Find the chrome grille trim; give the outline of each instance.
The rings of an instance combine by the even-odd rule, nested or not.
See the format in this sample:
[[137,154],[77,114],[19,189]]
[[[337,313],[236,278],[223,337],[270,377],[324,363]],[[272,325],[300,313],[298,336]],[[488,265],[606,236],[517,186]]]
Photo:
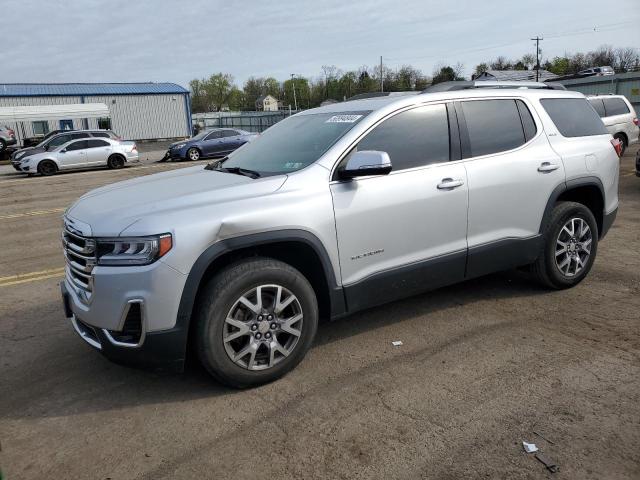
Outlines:
[[85,237],[71,231],[65,223],[62,235],[63,252],[67,263],[66,274],[67,279],[76,287],[82,290],[87,294],[91,293],[93,288],[92,271],[96,264],[96,245],[93,239]]

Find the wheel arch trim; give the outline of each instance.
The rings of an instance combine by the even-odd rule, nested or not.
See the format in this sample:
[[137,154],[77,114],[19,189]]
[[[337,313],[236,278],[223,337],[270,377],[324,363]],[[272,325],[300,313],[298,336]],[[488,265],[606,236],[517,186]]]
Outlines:
[[[600,193],[604,207],[605,201],[605,191],[601,180],[595,176],[584,176],[568,180],[556,186],[549,197],[543,215],[540,225],[539,233],[543,233],[551,217],[552,210],[558,199],[562,194],[581,187],[597,187]],[[605,213],[604,208],[601,214],[604,219]],[[601,238],[604,232],[598,232]]]
[[344,314],[346,310],[343,291],[341,286],[337,285],[335,272],[328,253],[319,238],[306,230],[289,229],[285,230],[270,231],[228,238],[215,243],[202,252],[189,272],[180,300],[176,321],[176,327],[184,333],[185,346],[197,295],[207,270],[215,261],[224,255],[240,249],[263,246],[285,242],[297,242],[302,243],[314,250],[320,260],[329,291],[331,306],[331,316],[336,317]]

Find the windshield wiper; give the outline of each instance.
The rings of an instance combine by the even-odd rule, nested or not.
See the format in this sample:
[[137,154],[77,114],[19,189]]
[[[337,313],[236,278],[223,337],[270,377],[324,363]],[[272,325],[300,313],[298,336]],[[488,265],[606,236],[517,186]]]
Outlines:
[[262,175],[258,172],[253,170],[236,167],[220,167],[215,170],[220,171],[227,173],[242,175],[255,179],[260,177]]
[[206,165],[204,168],[208,170],[217,170],[221,167],[222,163],[228,159],[230,157],[227,156],[220,158]]
[[236,167],[222,167],[222,164],[230,157],[226,156],[222,158],[210,163],[205,166],[205,169],[209,170],[235,174],[240,175],[247,176],[254,179],[262,177],[259,172],[253,170]]

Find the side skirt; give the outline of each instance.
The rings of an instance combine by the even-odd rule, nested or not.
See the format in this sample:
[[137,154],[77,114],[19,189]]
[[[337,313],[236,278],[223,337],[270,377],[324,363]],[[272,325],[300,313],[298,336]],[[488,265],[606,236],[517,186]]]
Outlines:
[[468,279],[533,263],[537,258],[543,246],[543,236],[539,234],[524,239],[514,238],[505,239],[469,248],[468,253],[465,277]]
[[460,251],[449,254],[403,266],[374,274],[353,284],[343,287],[345,294],[348,312],[351,313],[437,288],[462,281],[464,277],[466,258],[466,251]]

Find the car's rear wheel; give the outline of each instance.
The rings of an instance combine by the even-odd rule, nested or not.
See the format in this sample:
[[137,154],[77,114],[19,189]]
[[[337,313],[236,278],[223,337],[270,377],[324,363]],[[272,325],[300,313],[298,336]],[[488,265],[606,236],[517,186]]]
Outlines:
[[118,169],[123,168],[125,163],[125,159],[120,155],[113,155],[109,157],[107,164],[108,168],[113,169]]
[[41,175],[45,176],[49,176],[55,174],[58,170],[57,166],[54,161],[48,160],[44,160],[38,164],[37,170]]
[[619,133],[614,135],[614,139],[620,140],[621,144],[621,151],[620,156],[622,157],[626,151],[627,145],[626,137],[622,134]]
[[598,243],[598,229],[596,221],[591,211],[584,205],[573,202],[560,202],[554,208],[543,235],[544,241],[543,249],[538,259],[532,266],[532,272],[541,283],[551,288],[560,289],[572,287],[582,281],[589,272],[595,260]]
[[194,147],[188,149],[187,154],[187,159],[191,160],[192,161],[196,161],[200,159],[201,155],[200,151],[196,148],[192,148]]
[[272,381],[282,376],[295,367],[303,358],[313,342],[318,324],[318,306],[313,288],[301,273],[285,263],[271,259],[260,258],[244,261],[232,265],[213,278],[204,288],[197,314],[197,347],[199,358],[207,370],[222,383],[239,388],[251,387]]

